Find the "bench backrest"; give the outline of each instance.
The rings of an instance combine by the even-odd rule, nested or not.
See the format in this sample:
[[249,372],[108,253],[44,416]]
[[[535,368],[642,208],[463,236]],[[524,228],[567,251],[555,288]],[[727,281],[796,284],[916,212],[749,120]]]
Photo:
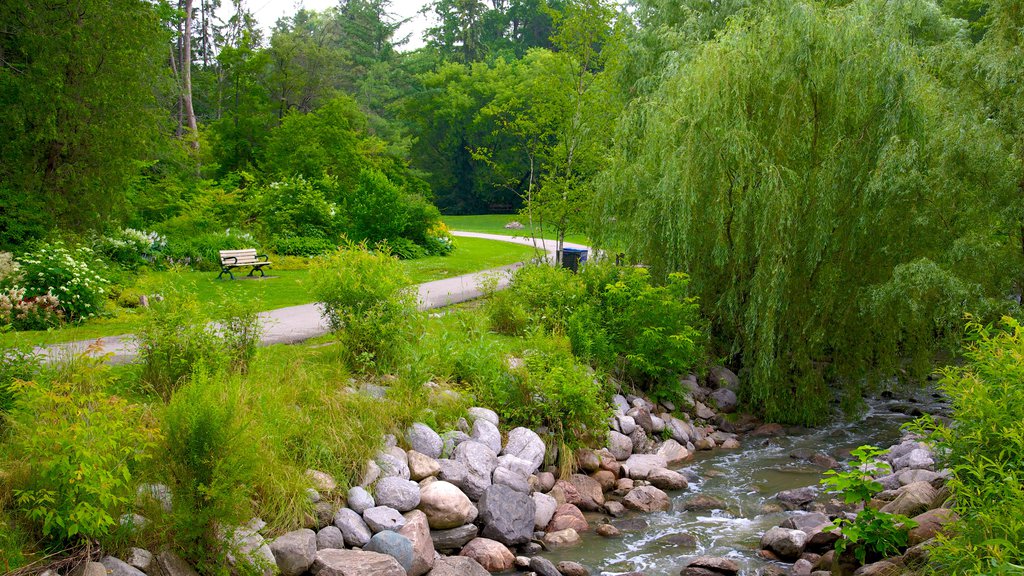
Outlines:
[[241,250],[227,250],[219,251],[220,260],[222,265],[250,265],[258,262],[256,249],[245,249]]

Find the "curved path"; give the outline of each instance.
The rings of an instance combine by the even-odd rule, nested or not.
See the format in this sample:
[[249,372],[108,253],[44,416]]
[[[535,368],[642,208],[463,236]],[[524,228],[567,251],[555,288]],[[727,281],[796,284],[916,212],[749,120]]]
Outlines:
[[[298,343],[328,333],[329,329],[316,303],[311,303],[266,311],[259,314],[263,330],[261,345]],[[419,310],[434,309],[479,298],[482,294],[478,286],[481,279],[490,275],[498,274],[498,289],[507,287],[512,272],[526,263],[518,263],[464,275],[424,283],[417,285]],[[36,352],[48,359],[74,354],[87,353],[92,356],[111,355],[110,363],[128,363],[137,356],[137,343],[131,334],[96,339],[60,343],[36,348]],[[533,246],[541,253],[545,253],[549,261],[554,261],[555,241],[536,241],[532,238],[468,232],[452,231],[452,235],[502,241]],[[566,248],[589,249],[586,245],[564,243]]]

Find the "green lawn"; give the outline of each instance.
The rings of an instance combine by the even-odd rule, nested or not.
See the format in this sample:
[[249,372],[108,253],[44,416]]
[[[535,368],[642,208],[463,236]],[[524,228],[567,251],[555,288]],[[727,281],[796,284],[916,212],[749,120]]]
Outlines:
[[[528,222],[524,217],[514,214],[491,214],[487,215],[445,216],[441,217],[446,225],[453,230],[515,236],[530,236],[530,229],[514,230],[505,229],[504,225],[516,220],[528,227]],[[584,234],[568,234],[565,239],[568,242],[588,244],[588,240]],[[555,239],[555,234],[553,230],[545,228],[543,236],[547,239]]]
[[[148,273],[137,279],[136,288],[145,294],[181,292],[194,294],[201,303],[211,305],[229,298],[247,301],[257,301],[260,310],[269,310],[288,306],[311,303],[313,299],[308,290],[308,270],[271,270],[267,272],[273,278],[259,279],[244,279],[244,273],[236,275],[236,280],[216,280],[217,272],[193,272],[165,271]],[[415,284],[464,274],[526,260],[534,256],[534,248],[517,244],[472,238],[456,238],[456,251],[448,256],[436,256],[402,262]],[[113,308],[111,317],[95,319],[81,325],[47,331],[28,331],[0,335],[0,346],[25,345],[38,345],[77,340],[84,340],[130,333],[143,321],[145,309]]]

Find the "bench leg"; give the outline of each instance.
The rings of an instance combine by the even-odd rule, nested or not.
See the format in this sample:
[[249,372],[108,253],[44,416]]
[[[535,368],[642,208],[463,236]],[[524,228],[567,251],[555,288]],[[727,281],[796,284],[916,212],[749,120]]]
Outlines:
[[222,268],[221,272],[220,273],[217,278],[218,281],[222,278],[223,273],[227,272],[228,273],[231,280],[235,279],[230,269],[226,268]]

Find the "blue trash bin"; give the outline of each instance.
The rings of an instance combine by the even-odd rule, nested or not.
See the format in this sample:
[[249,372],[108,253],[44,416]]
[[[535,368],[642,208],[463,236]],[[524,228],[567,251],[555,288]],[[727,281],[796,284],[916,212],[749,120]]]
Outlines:
[[562,267],[572,270],[575,274],[579,270],[579,266],[587,261],[588,251],[583,249],[563,248],[561,261]]

